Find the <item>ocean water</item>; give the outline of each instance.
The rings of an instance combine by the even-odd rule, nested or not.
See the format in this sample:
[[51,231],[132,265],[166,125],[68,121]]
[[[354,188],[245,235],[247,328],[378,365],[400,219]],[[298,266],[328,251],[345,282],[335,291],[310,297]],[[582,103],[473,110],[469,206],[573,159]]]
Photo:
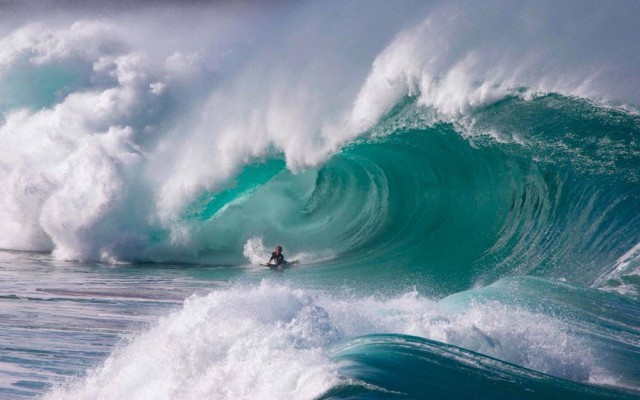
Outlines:
[[[8,2],[0,3],[0,399],[28,399],[639,399],[640,393],[640,49],[638,3],[544,2],[528,5],[505,2],[236,2]],[[299,265],[281,272],[261,267],[277,244]]]

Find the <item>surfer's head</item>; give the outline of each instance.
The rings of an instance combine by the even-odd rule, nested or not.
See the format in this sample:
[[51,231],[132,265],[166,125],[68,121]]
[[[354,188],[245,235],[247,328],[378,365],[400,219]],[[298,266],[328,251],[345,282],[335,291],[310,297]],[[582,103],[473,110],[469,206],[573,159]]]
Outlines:
[[276,246],[275,249],[276,253],[280,254],[282,251],[282,247],[280,246]]

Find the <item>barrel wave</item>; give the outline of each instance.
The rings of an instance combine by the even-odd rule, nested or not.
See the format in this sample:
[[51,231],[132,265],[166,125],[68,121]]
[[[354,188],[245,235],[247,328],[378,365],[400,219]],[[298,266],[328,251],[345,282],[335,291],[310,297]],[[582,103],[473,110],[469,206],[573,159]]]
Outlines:
[[[437,285],[445,294],[489,283],[501,277],[515,274],[547,277],[592,285],[617,265],[618,258],[640,242],[638,234],[638,146],[634,139],[638,135],[639,117],[624,111],[595,106],[587,101],[555,95],[546,95],[530,100],[510,98],[476,112],[464,128],[452,123],[426,123],[429,112],[408,98],[366,136],[343,149],[319,169],[312,169],[297,174],[264,165],[277,174],[267,182],[254,181],[251,190],[237,190],[236,197],[211,217],[202,212],[195,223],[210,227],[206,235],[217,246],[216,238],[237,230],[227,252],[239,254],[238,248],[246,243],[250,254],[261,243],[254,238],[269,238],[270,243],[287,243],[291,251],[310,257],[339,259],[340,274],[383,274],[386,279],[421,279],[424,284]],[[621,285],[624,273],[606,284]],[[252,176],[242,176],[237,187],[243,187]]]
[[[635,399],[640,395],[640,153],[638,5],[633,3],[540,2],[526,7],[501,1],[477,2],[192,2],[178,4],[168,0],[127,5],[121,2],[0,2],[0,74],[0,348],[0,397],[60,399],[394,399],[398,398],[557,399]],[[296,266],[278,271],[263,267],[276,244]]]

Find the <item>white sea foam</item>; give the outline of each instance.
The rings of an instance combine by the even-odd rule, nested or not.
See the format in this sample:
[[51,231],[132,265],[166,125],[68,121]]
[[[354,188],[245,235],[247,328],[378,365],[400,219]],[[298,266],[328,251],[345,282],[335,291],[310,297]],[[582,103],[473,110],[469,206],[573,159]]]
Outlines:
[[208,398],[225,399],[291,399],[314,398],[332,386],[337,380],[333,365],[329,362],[323,348],[341,336],[331,324],[325,312],[315,304],[314,298],[302,291],[265,284],[244,290],[237,288],[227,291],[216,292],[204,297],[193,297],[186,300],[183,310],[161,319],[156,327],[133,338],[130,344],[123,345],[100,367],[81,380],[68,387],[56,389],[44,398],[50,399],[196,399]]
[[250,239],[245,243],[243,253],[246,258],[253,264],[260,264],[266,262],[270,257],[270,251],[265,246],[261,237],[255,237]]
[[155,327],[136,335],[117,349],[104,364],[89,372],[88,377],[57,388],[47,395],[46,399],[135,399],[246,398],[258,399],[314,398],[339,381],[336,368],[327,355],[333,345],[351,337],[375,333],[395,333],[419,336],[451,344],[545,373],[581,382],[615,382],[614,377],[598,364],[598,357],[592,354],[594,347],[573,333],[569,322],[492,301],[461,307],[446,301],[436,302],[412,292],[398,297],[385,299],[344,297],[290,287],[264,280],[260,285],[238,286],[213,292],[207,296],[187,298],[182,309],[162,318]]
[[387,333],[400,333],[422,337],[458,346],[538,371],[577,381],[587,381],[593,372],[601,373],[588,346],[568,331],[569,327],[559,320],[511,306],[507,306],[497,302],[483,302],[460,310],[445,302],[431,301],[415,293],[408,293],[400,297],[387,300],[371,298],[350,302],[336,301],[325,307],[342,328],[346,335],[358,335],[366,332]]

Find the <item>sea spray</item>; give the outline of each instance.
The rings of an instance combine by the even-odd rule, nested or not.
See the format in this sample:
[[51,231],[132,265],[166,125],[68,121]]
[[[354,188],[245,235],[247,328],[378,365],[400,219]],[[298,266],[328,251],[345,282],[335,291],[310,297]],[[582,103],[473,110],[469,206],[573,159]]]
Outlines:
[[313,398],[330,388],[337,380],[334,369],[324,352],[323,347],[339,339],[342,334],[331,325],[326,312],[317,306],[312,296],[303,291],[266,283],[249,288],[237,287],[227,291],[214,292],[204,297],[187,298],[183,309],[161,319],[155,327],[132,338],[129,344],[124,344],[101,366],[84,379],[46,395],[48,399],[90,399],[101,398],[118,399],[139,398],[172,399],[176,398],[193,399],[214,397],[222,399],[253,398]]

